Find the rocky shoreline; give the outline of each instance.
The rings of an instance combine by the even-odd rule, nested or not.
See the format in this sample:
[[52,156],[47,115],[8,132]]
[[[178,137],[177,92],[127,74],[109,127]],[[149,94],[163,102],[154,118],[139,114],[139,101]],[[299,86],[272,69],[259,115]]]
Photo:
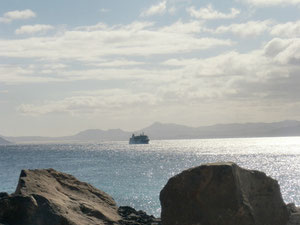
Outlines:
[[7,225],[88,225],[95,224],[126,225],[161,225],[160,220],[148,215],[142,211],[138,211],[128,206],[122,207],[118,207],[111,196],[87,183],[79,181],[71,175],[57,171],[53,169],[44,169],[40,170],[22,170],[20,176],[16,191],[10,195],[6,193],[0,193],[0,225]]
[[300,225],[300,209],[293,204],[285,204],[282,199],[279,186],[277,181],[267,176],[263,172],[244,169],[233,163],[215,163],[203,165],[186,170],[170,179],[160,193],[160,199],[162,208],[161,219],[148,215],[142,211],[138,211],[128,206],[122,206],[118,207],[113,198],[104,192],[87,183],[79,181],[71,175],[51,169],[29,170],[22,170],[16,190],[13,194],[0,193],[0,225],[103,225],[193,225],[197,224],[202,225]]

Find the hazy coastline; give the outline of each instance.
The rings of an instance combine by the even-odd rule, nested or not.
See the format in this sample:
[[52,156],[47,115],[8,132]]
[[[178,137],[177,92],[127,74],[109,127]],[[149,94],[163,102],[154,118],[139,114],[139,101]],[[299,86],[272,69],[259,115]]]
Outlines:
[[[132,134],[133,133],[138,134],[144,132],[149,136],[151,140],[166,140],[189,139],[204,139],[227,138],[245,138],[268,137],[279,137],[300,136],[300,121],[292,120],[287,120],[283,121],[270,123],[255,123],[233,124],[219,124],[210,126],[196,127],[192,127],[175,124],[153,123],[152,125],[136,131],[124,131],[120,129],[112,129],[108,130],[94,129],[86,130],[70,136],[58,137],[27,136],[16,137],[0,136],[0,138],[4,139],[12,143],[22,143],[20,144],[29,143],[84,143],[104,141],[127,141]],[[3,144],[8,144],[7,142],[3,142]]]

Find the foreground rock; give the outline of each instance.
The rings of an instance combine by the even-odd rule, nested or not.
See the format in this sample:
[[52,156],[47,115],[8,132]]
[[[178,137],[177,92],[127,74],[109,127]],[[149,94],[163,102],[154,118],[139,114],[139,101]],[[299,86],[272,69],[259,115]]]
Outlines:
[[0,225],[97,225],[161,225],[160,220],[148,215],[142,211],[137,211],[130,207],[122,207],[118,208],[114,200],[107,194],[102,191],[95,188],[89,184],[80,181],[70,175],[56,171],[52,169],[45,170],[22,170],[16,191],[11,195],[4,193],[0,193]]
[[246,225],[287,225],[289,218],[289,213],[287,208],[282,199],[278,182],[267,176],[262,172],[243,169],[233,163],[222,163],[220,164],[208,164],[187,170],[171,178],[161,192],[160,197],[162,208],[161,218],[163,225]]
[[121,220],[120,223],[122,225],[161,225],[161,221],[153,216],[150,216],[148,215],[144,212],[140,210],[138,211],[128,206],[122,206],[120,207],[119,207],[118,211],[122,218],[122,222]]
[[0,223],[15,225],[74,225],[109,224],[111,225],[118,224],[121,219],[118,213],[118,209],[115,202],[110,196],[103,192],[86,183],[78,181],[77,179],[70,175],[56,171],[51,168],[46,170],[23,170],[21,173],[18,186],[14,194],[9,196],[4,194],[0,194]]
[[287,225],[300,225],[300,208],[295,206],[293,203],[291,203],[287,205],[290,215],[289,221]]

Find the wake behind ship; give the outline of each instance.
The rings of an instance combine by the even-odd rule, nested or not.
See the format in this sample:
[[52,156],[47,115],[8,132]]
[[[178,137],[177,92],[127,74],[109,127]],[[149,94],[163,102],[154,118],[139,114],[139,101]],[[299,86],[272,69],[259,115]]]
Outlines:
[[129,140],[129,144],[148,144],[150,140],[148,136],[143,133],[141,134],[137,136],[136,137],[133,133],[132,136]]

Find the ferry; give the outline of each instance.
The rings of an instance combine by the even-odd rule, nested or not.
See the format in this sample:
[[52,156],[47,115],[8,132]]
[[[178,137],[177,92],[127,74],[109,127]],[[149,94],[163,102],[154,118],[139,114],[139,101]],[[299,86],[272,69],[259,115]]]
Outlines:
[[136,136],[135,134],[132,134],[131,138],[129,140],[129,144],[148,144],[150,140],[148,136],[143,133],[141,134]]

